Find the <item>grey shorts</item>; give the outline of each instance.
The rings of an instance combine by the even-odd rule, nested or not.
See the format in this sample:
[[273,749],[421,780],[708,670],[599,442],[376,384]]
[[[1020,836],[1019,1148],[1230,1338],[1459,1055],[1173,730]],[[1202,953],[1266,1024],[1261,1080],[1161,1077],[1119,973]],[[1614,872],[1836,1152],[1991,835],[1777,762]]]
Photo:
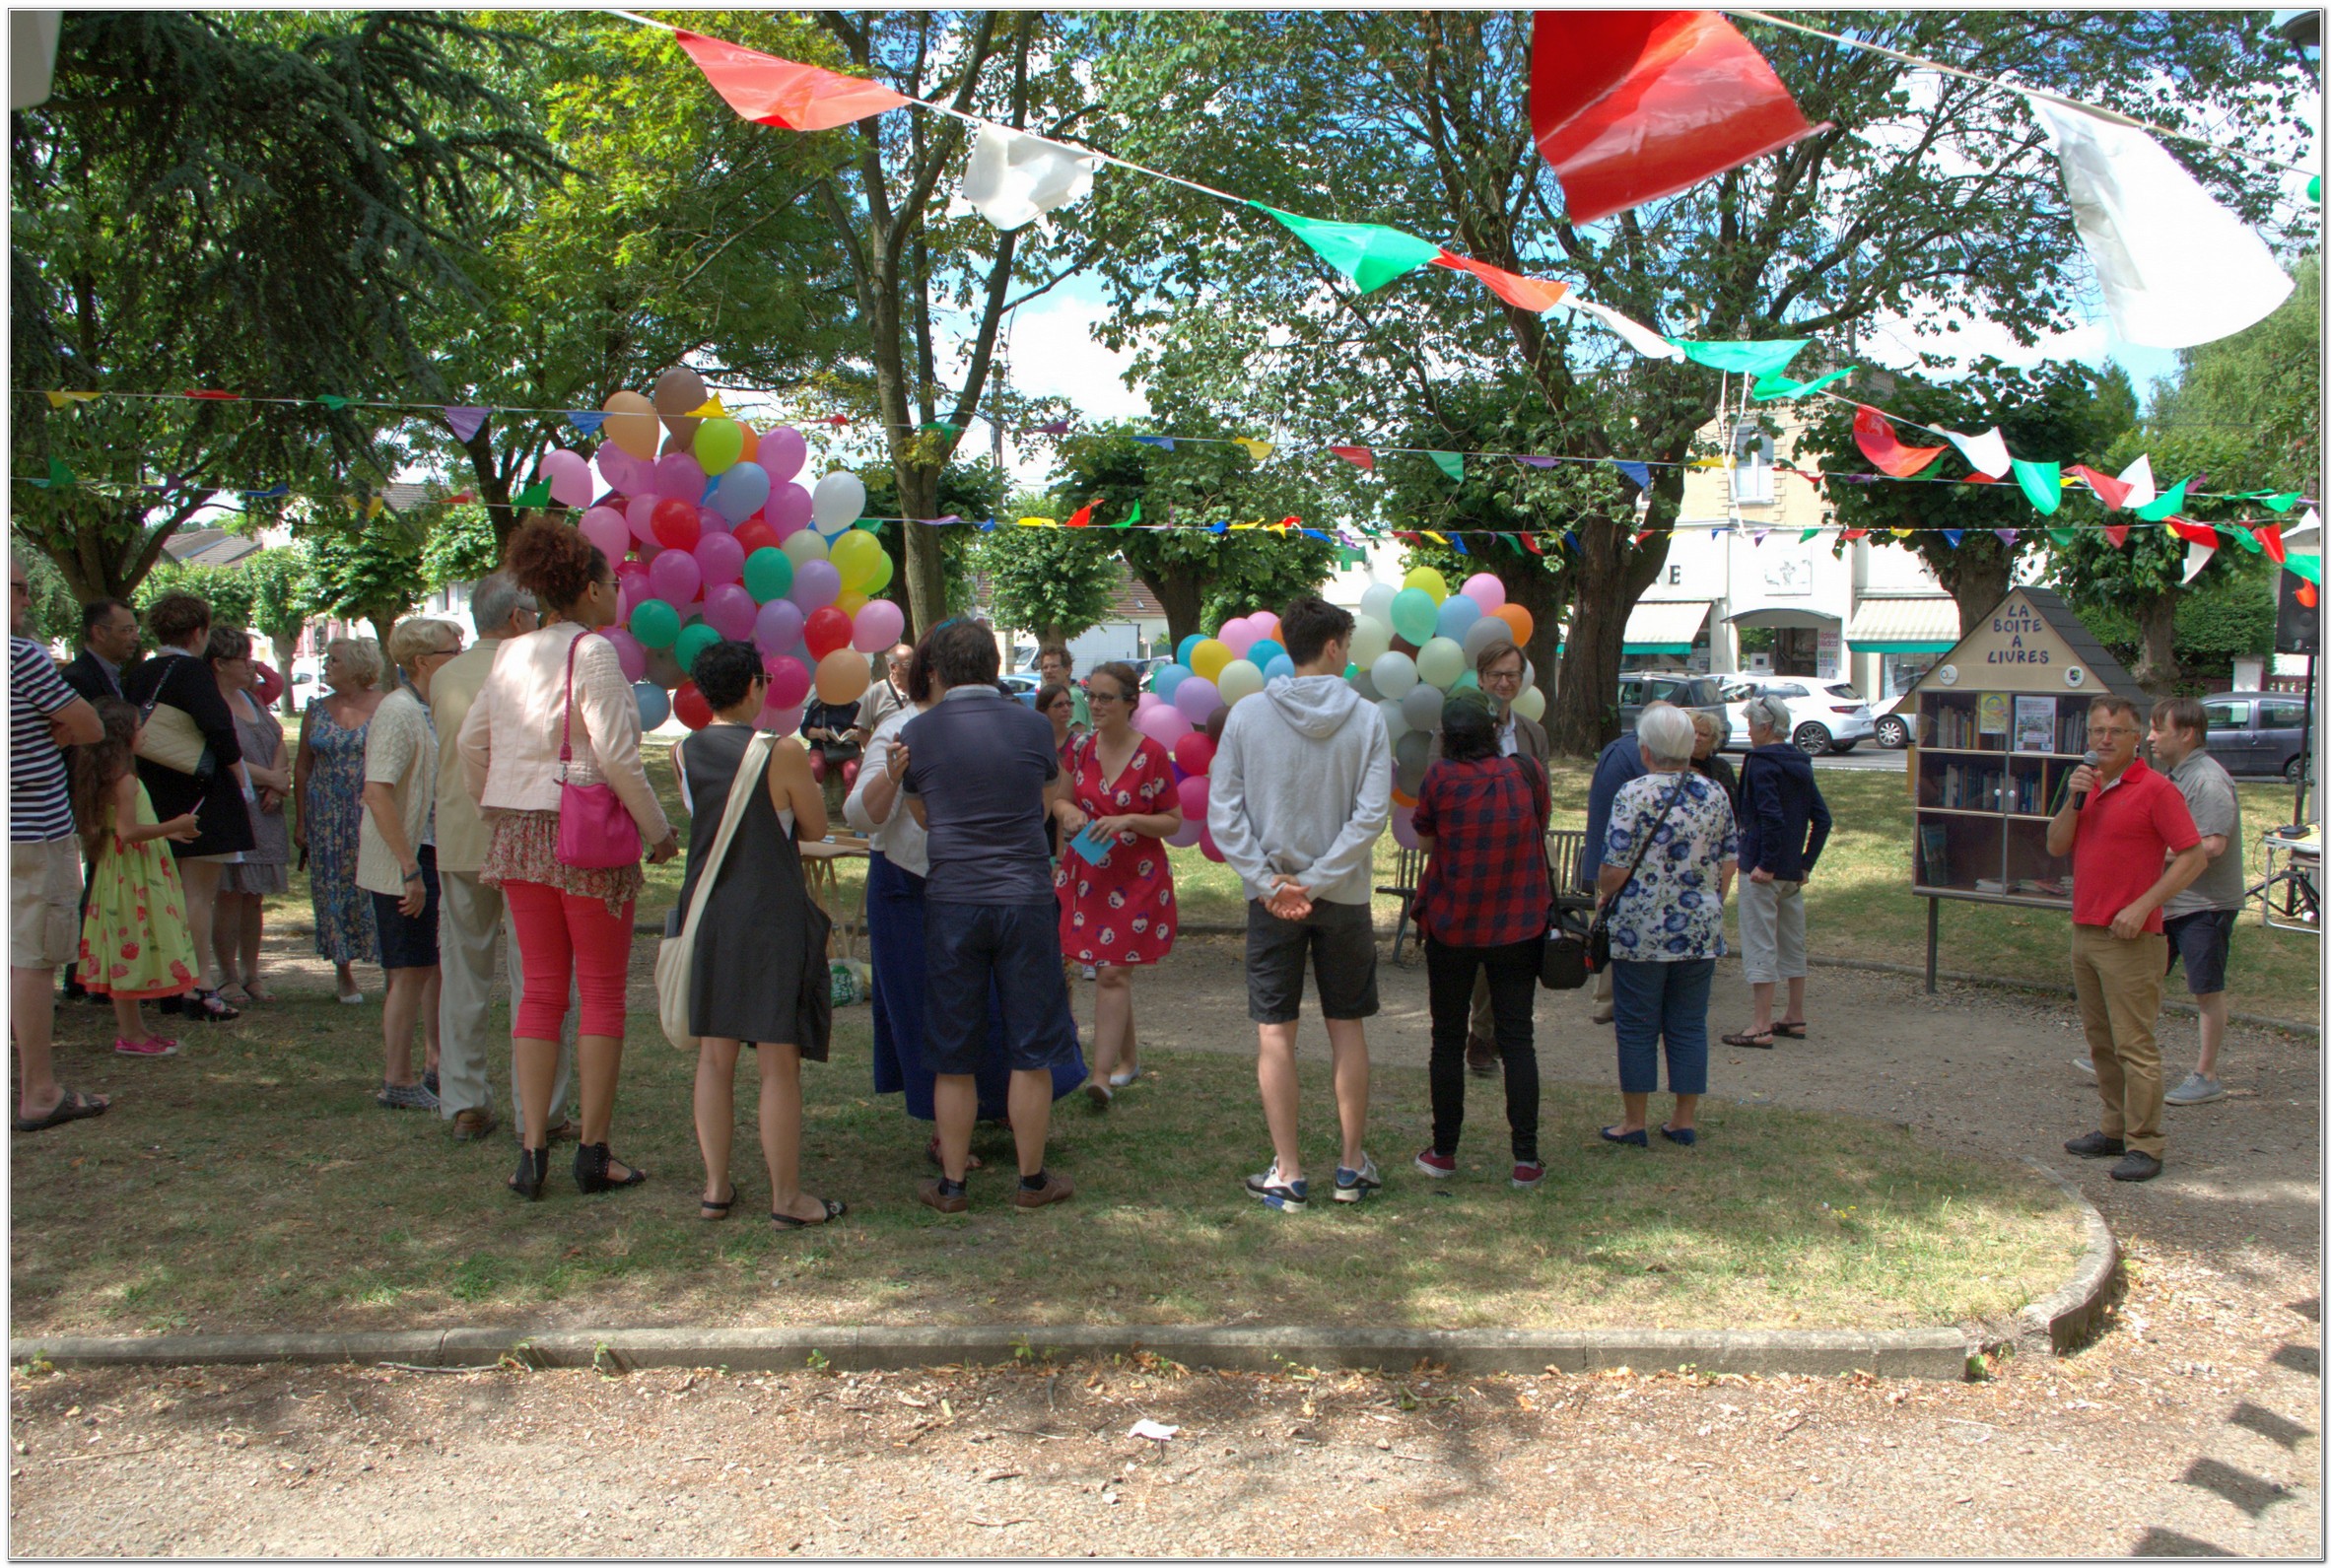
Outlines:
[[1285,920],[1273,915],[1259,901],[1248,902],[1246,973],[1252,1020],[1263,1025],[1296,1022],[1303,997],[1306,957],[1318,988],[1320,1012],[1326,1020],[1344,1021],[1372,1017],[1380,1008],[1376,983],[1376,948],[1371,906],[1317,902],[1304,920]]
[[1745,979],[1752,985],[1804,978],[1808,975],[1805,911],[1801,882],[1780,880],[1759,883],[1744,875],[1738,883],[1739,920]]

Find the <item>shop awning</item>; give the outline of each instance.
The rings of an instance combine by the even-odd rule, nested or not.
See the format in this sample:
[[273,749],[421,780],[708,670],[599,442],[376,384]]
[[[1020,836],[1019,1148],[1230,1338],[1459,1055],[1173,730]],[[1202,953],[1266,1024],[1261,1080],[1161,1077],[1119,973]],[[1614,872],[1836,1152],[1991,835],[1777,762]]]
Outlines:
[[1961,638],[1957,603],[1949,596],[1921,596],[1866,599],[1856,608],[1844,639],[1855,652],[1890,654],[1938,654],[1948,652]]
[[1709,601],[1639,602],[1630,612],[1623,635],[1622,653],[1629,655],[1688,656],[1710,610]]
[[1769,606],[1761,608],[1737,612],[1728,617],[1728,624],[1737,629],[1797,630],[1829,631],[1840,626],[1840,617],[1817,610],[1795,606]]

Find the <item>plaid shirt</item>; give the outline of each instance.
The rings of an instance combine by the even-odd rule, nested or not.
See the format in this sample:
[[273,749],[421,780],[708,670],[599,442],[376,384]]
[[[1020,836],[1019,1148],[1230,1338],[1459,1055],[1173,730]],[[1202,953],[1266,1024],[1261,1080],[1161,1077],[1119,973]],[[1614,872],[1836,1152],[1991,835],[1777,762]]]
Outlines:
[[1412,823],[1416,834],[1436,841],[1418,891],[1418,929],[1446,946],[1494,948],[1540,936],[1546,930],[1550,893],[1545,864],[1545,833],[1550,805],[1545,775],[1535,761],[1517,756],[1457,762],[1442,760],[1432,765],[1421,785]]

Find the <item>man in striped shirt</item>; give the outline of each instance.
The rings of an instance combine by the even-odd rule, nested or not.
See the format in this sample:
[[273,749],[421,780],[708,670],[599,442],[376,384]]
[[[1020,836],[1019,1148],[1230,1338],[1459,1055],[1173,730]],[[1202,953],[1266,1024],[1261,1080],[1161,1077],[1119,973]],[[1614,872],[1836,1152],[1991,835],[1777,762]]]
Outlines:
[[11,824],[12,852],[11,1016],[21,1072],[20,1102],[12,1125],[22,1133],[103,1113],[107,1100],[63,1089],[55,1082],[51,1058],[56,967],[71,960],[77,946],[80,868],[62,747],[102,740],[103,726],[92,706],[66,685],[45,648],[28,635],[32,595],[25,571],[12,552],[9,565],[11,623]]

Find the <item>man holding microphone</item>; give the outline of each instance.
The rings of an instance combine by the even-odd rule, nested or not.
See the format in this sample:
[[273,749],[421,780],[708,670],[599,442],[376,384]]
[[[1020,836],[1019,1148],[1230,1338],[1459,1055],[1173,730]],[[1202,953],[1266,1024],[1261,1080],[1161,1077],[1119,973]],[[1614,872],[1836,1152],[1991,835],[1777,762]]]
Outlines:
[[2202,872],[2208,860],[2189,811],[2177,788],[2136,757],[2144,726],[2134,704],[2115,695],[2093,700],[2089,716],[2090,751],[2069,779],[2066,803],[2047,824],[2046,849],[2051,855],[2072,857],[2074,871],[2072,956],[2074,981],[2102,1106],[2100,1129],[2066,1142],[2066,1152],[2091,1158],[2121,1156],[2108,1174],[2116,1181],[2146,1182],[2160,1173],[2162,1082],[2155,1026],[2167,963],[2160,906]]

